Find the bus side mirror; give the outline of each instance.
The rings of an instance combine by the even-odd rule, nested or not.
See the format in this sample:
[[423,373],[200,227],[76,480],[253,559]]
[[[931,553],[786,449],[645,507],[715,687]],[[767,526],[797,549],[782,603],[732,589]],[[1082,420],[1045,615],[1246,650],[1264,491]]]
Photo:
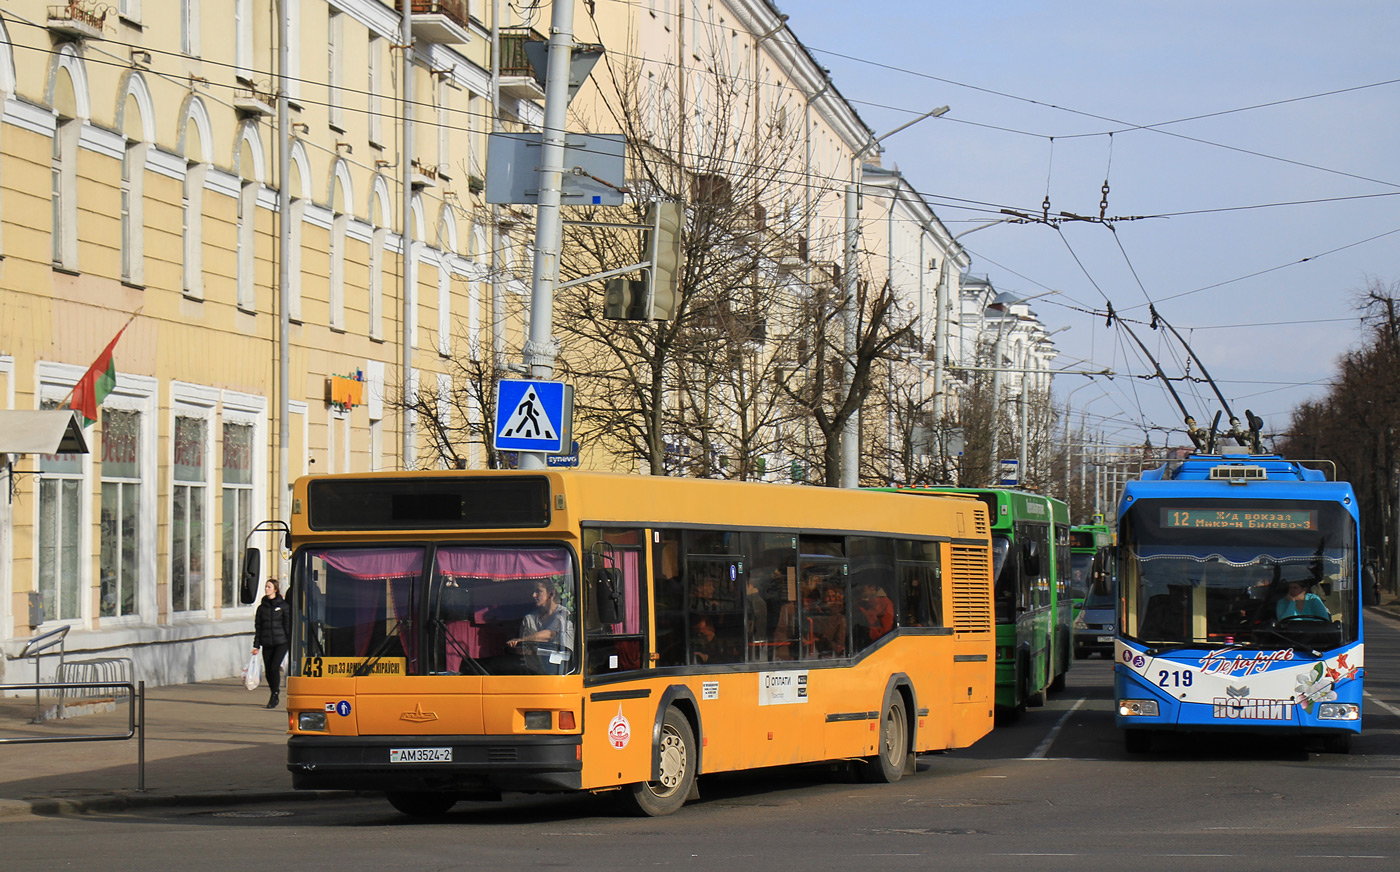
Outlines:
[[618,585],[617,570],[609,568],[601,568],[597,570],[595,585],[595,593],[599,619],[602,624],[609,625],[622,623],[622,615],[621,600]]
[[240,589],[240,602],[246,605],[254,603],[258,598],[258,584],[261,574],[259,549],[250,547],[245,550],[245,556],[242,569]]

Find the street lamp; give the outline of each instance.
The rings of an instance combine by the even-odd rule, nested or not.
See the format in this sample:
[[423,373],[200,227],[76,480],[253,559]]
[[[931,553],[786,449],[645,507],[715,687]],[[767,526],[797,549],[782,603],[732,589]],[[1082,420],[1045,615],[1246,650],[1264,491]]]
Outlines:
[[[851,180],[846,189],[843,270],[843,287],[845,299],[844,335],[846,355],[844,378],[848,390],[852,386],[854,378],[854,363],[851,358],[858,344],[858,314],[855,310],[857,264],[856,260],[859,210],[859,189],[863,156],[883,140],[928,118],[941,116],[950,110],[946,105],[931,110],[869,141],[852,155]],[[841,463],[840,486],[844,488],[856,488],[859,483],[859,451],[858,440],[860,412],[858,407],[846,422],[841,435]]]

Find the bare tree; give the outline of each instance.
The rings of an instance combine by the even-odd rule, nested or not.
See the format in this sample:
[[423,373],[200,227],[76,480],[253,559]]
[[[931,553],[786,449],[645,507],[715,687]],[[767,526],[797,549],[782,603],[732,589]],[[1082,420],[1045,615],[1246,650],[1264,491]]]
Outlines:
[[[775,386],[790,356],[785,349],[796,284],[790,267],[805,256],[801,243],[807,220],[794,190],[795,168],[802,167],[801,132],[786,121],[789,109],[781,98],[760,105],[741,80],[714,64],[690,83],[703,79],[703,116],[681,111],[666,97],[687,83],[676,77],[642,83],[638,65],[609,63],[614,92],[605,99],[606,118],[580,120],[591,129],[614,124],[627,138],[631,204],[618,209],[573,209],[575,221],[640,223],[649,200],[678,200],[688,204],[681,238],[684,266],[674,318],[666,321],[616,321],[603,318],[603,297],[596,284],[581,284],[559,293],[556,325],[565,347],[560,369],[576,383],[576,431],[656,474],[757,477],[763,457],[776,451],[780,432],[793,411],[778,400]],[[583,277],[645,260],[640,234],[575,222],[566,227],[561,271],[565,277]]]

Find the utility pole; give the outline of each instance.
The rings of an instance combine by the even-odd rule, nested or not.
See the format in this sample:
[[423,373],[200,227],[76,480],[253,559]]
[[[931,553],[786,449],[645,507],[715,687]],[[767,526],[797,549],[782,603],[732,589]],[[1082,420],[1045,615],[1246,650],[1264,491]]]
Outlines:
[[[553,297],[558,276],[562,239],[562,218],[560,209],[565,152],[565,142],[573,34],[574,3],[570,0],[553,3],[545,91],[545,106],[539,174],[539,188],[536,213],[536,230],[529,332],[523,351],[523,361],[534,380],[548,380],[552,377],[557,348],[552,336]],[[519,469],[545,469],[547,464],[545,452],[531,451],[520,453]]]
[[401,469],[411,469],[414,464],[414,435],[409,424],[413,398],[412,357],[416,272],[413,267],[412,205],[413,201],[412,177],[413,139],[412,107],[413,103],[413,65],[412,3],[404,2],[400,35],[401,51],[400,102],[401,146],[399,160],[401,191],[401,329],[400,382],[403,401],[401,417]]

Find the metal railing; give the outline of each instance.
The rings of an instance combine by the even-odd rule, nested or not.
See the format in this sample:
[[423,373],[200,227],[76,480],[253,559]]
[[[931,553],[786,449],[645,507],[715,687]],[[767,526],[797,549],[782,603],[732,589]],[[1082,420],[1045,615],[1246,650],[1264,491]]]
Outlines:
[[[17,659],[34,659],[35,669],[35,683],[39,683],[41,676],[41,655],[50,648],[57,646],[59,660],[58,671],[63,670],[66,636],[72,627],[65,625],[31,638],[25,645]],[[35,723],[41,720],[40,694],[36,690],[35,699],[36,708]]]
[[138,790],[145,791],[144,763],[145,759],[145,692],[144,681],[134,683],[129,682],[65,682],[14,684],[0,684],[0,698],[10,691],[21,692],[35,690],[37,700],[42,692],[56,690],[61,694],[71,690],[93,692],[110,692],[118,689],[131,701],[128,706],[127,727],[125,732],[78,735],[56,735],[0,737],[0,745],[92,741],[123,741],[136,737],[138,749]]

